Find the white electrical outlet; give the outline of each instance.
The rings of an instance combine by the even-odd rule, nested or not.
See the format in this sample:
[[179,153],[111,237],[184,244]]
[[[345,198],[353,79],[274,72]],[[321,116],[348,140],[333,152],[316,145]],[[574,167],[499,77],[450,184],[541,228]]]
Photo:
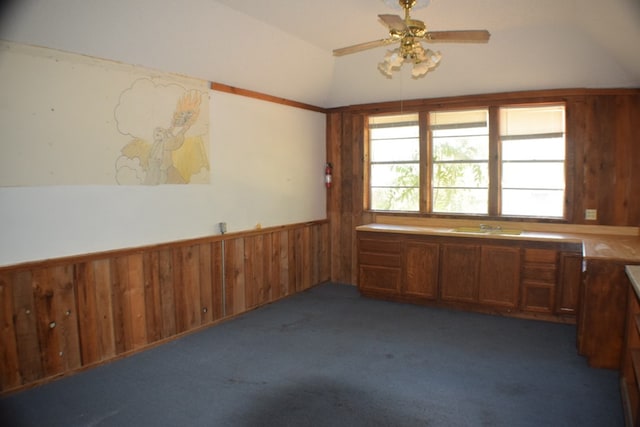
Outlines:
[[586,209],[585,212],[585,219],[588,220],[596,220],[597,218],[597,210],[595,209]]

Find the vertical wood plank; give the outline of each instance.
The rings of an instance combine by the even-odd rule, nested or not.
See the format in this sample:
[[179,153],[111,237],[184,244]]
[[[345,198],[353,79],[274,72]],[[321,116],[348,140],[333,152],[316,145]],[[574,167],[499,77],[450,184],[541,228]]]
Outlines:
[[364,165],[362,160],[364,156],[364,146],[369,141],[365,141],[366,117],[364,114],[359,114],[353,118],[352,125],[352,137],[353,139],[351,161],[353,189],[350,200],[351,205],[350,210],[352,219],[350,228],[344,230],[344,234],[348,235],[349,243],[348,249],[350,256],[348,263],[345,267],[345,277],[349,283],[356,283],[358,275],[357,267],[356,234],[355,227],[362,224],[363,212],[364,206],[363,195],[364,191],[362,178]]
[[584,207],[585,159],[586,121],[586,103],[584,97],[577,97],[567,101],[565,110],[566,114],[566,157],[565,159],[567,179],[565,207],[566,215],[569,222],[579,224],[584,223]]
[[296,251],[296,231],[293,229],[291,229],[288,234],[287,250],[288,276],[288,295],[294,294],[298,288],[297,277],[297,260],[299,255]]
[[260,289],[259,304],[262,305],[273,301],[273,294],[272,287],[273,289],[272,272],[273,268],[272,259],[272,237],[273,233],[267,233],[262,236],[262,245],[258,253],[261,257],[263,261],[262,281],[262,285]]
[[322,255],[321,282],[329,281],[331,278],[331,265],[330,232],[330,224],[326,223],[321,224],[322,236]]
[[211,285],[212,287],[212,318],[214,321],[224,317],[225,303],[223,295],[223,280],[222,273],[223,275],[222,256],[222,242],[218,241],[211,244],[211,253],[212,275]]
[[292,265],[290,261],[291,254],[290,252],[289,237],[291,233],[286,230],[279,233],[279,253],[280,251],[279,266],[280,270],[279,277],[280,295],[284,297],[289,295],[291,291],[291,277]]
[[225,240],[225,291],[226,301],[225,303],[227,316],[238,314],[246,310],[245,291],[244,256],[244,240],[240,238]]
[[58,322],[61,341],[60,346],[62,354],[63,371],[69,371],[75,369],[81,366],[81,352],[79,339],[77,306],[74,279],[74,265],[65,265],[55,267],[51,269],[51,276],[54,286],[54,291],[56,298],[56,318]]
[[33,285],[35,293],[35,304],[37,316],[38,334],[38,340],[40,344],[40,352],[43,364],[44,372],[45,377],[56,375],[64,370],[60,331],[58,320],[56,314],[55,288],[49,268],[39,268],[33,272]]
[[176,249],[174,252],[174,287],[176,318],[176,326],[178,332],[184,332],[192,329],[200,324],[200,311],[199,307],[200,303],[199,264],[199,257],[196,246],[185,246]]
[[127,314],[129,310],[128,303],[126,296],[127,267],[126,257],[116,257],[111,260],[110,270],[113,318],[115,345],[116,354],[120,354],[128,351],[131,347],[130,336],[131,338],[130,324],[127,320]]
[[281,279],[281,238],[282,232],[271,233],[271,248],[270,252],[271,256],[270,258],[271,272],[270,276],[271,288],[271,296],[273,300],[280,299],[283,295],[283,285]]
[[340,270],[341,272],[341,241],[340,239],[342,226],[340,213],[341,211],[342,189],[343,185],[342,174],[343,167],[342,152],[343,139],[342,138],[342,123],[343,113],[335,112],[327,114],[326,133],[326,146],[327,158],[333,165],[333,183],[330,189],[327,190],[327,217],[331,226],[330,235],[330,245],[331,251],[330,272],[331,280],[337,281],[341,281]]
[[27,384],[44,377],[45,373],[44,367],[40,353],[40,346],[38,334],[38,325],[34,291],[32,287],[32,271],[21,271],[13,274],[12,281],[12,288],[17,346],[20,367],[20,371],[23,382]]
[[135,253],[128,256],[126,264],[127,265],[126,294],[128,310],[127,316],[130,326],[125,329],[130,331],[131,335],[129,339],[131,349],[137,349],[145,346],[147,342],[146,318],[145,303],[144,266],[142,253]]
[[303,261],[302,257],[301,244],[302,237],[299,229],[293,229],[290,233],[289,237],[290,275],[291,282],[290,291],[292,294],[302,290],[302,267]]
[[93,285],[95,286],[98,340],[100,360],[108,359],[113,357],[117,354],[113,303],[112,263],[110,259],[104,259],[91,262],[93,274]]
[[11,278],[11,274],[0,271],[0,361],[1,365],[0,374],[0,390],[5,390],[17,387],[22,383],[17,345],[17,339],[13,319],[17,314],[14,310]]
[[33,276],[33,285],[35,289],[35,304],[38,315],[38,335],[45,376],[52,376],[80,366],[80,344],[79,346],[75,296],[73,281],[73,265],[68,265],[37,269]]
[[160,283],[160,263],[158,251],[150,251],[143,254],[144,282],[145,311],[147,340],[148,343],[156,342],[162,338],[162,303]]
[[84,365],[95,363],[101,360],[101,356],[99,340],[99,328],[98,309],[96,299],[96,287],[94,279],[93,263],[89,262],[77,263],[75,269],[75,282],[77,298],[77,311],[79,334],[81,347],[82,363]]
[[244,239],[244,260],[245,294],[246,308],[249,309],[256,307],[258,304],[258,297],[261,278],[260,275],[262,271],[262,261],[258,255],[257,248],[259,245],[258,240],[260,240],[262,236],[249,236]]
[[173,251],[170,249],[164,249],[159,252],[159,273],[161,301],[162,325],[162,337],[164,338],[175,335],[177,330],[176,321],[176,306],[174,288],[174,275],[173,268],[174,264]]
[[310,287],[319,282],[319,250],[318,231],[318,227],[314,225],[308,225],[309,235],[309,246],[308,246],[310,262],[309,268],[310,270],[309,274],[310,278]]
[[213,260],[211,252],[211,243],[204,243],[198,246],[199,256],[199,271],[200,319],[200,324],[207,324],[212,322],[214,313],[213,302]]
[[312,284],[312,272],[311,263],[312,265],[311,257],[312,253],[311,248],[311,234],[309,226],[304,226],[300,231],[300,245],[299,249],[301,252],[301,277],[302,291],[310,288]]

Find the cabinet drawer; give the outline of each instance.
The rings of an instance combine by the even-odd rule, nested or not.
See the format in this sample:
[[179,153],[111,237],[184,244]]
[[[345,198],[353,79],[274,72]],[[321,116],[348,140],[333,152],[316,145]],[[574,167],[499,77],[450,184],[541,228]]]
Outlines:
[[359,285],[361,289],[366,289],[370,290],[396,294],[399,290],[400,280],[400,270],[393,268],[366,266],[360,266],[359,275]]
[[543,264],[526,264],[523,269],[523,280],[525,281],[540,282],[552,285],[555,285],[556,281],[556,276],[557,270],[555,265]]
[[363,239],[365,238],[359,240],[359,252],[370,252],[392,254],[400,254],[401,250],[401,242],[396,240],[370,239]]
[[524,249],[524,261],[527,263],[546,263],[555,264],[557,261],[558,252],[554,250],[540,249]]
[[388,254],[382,253],[359,253],[359,260],[360,264],[376,266],[397,267],[399,268],[401,264],[401,259],[399,255]]

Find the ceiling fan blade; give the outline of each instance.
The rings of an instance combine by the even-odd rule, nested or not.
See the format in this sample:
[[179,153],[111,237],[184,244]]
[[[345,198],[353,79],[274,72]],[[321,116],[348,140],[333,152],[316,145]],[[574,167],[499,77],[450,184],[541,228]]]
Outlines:
[[486,30],[461,30],[459,31],[431,31],[426,33],[424,40],[428,42],[444,42],[467,43],[485,43],[489,41],[490,33]]
[[333,50],[333,56],[341,56],[377,47],[389,44],[397,40],[391,38],[387,38],[358,44],[346,47]]
[[380,19],[389,29],[394,30],[401,32],[406,31],[407,27],[404,19],[397,15],[386,14],[377,15]]

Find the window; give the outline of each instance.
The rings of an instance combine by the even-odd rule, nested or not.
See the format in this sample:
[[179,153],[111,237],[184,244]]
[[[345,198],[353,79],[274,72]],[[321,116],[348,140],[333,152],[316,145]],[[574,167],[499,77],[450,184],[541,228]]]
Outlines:
[[501,170],[502,174],[501,191],[502,215],[557,217],[562,217],[564,212],[565,166],[564,107],[560,106],[542,107],[503,108],[500,111]]
[[373,116],[369,118],[369,208],[373,210],[421,212],[441,214],[563,218],[565,194],[565,105],[526,105],[522,106],[497,106],[460,110],[439,110],[398,115]]
[[432,148],[432,183],[431,188],[434,212],[488,214],[489,183],[488,174],[489,137],[488,120],[488,110],[431,112],[429,116],[429,124]]
[[378,210],[403,211],[419,211],[419,203],[420,186],[419,177],[419,151],[420,147],[418,114],[372,117],[369,121],[369,130],[370,144],[369,148],[370,162],[370,199],[371,209]]

